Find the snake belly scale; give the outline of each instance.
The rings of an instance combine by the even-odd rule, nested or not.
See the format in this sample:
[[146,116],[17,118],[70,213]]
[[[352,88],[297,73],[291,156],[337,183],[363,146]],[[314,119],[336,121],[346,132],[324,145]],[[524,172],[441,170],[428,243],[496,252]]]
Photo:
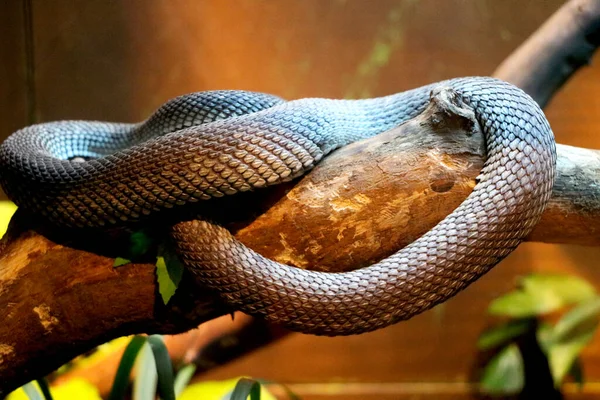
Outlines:
[[474,189],[466,201],[425,235],[396,253],[369,267],[345,273],[328,273],[304,270],[270,261],[240,243],[225,229],[202,220],[176,225],[171,233],[182,261],[202,283],[217,292],[232,307],[306,333],[335,336],[372,331],[416,315],[449,298],[488,271],[517,247],[538,221],[550,197],[554,181],[556,156],[553,133],[540,107],[520,89],[493,78],[473,77],[455,79],[380,98],[356,100],[302,99],[288,102],[266,94],[238,91],[203,92],[179,97],[165,104],[147,120],[137,125],[80,121],[63,121],[30,126],[12,134],[0,147],[0,184],[17,205],[44,216],[61,227],[103,228],[148,218],[164,209],[273,185],[302,176],[331,151],[350,143],[386,131],[419,114],[427,105],[432,88],[443,86],[453,88],[472,109],[484,133],[488,156]]

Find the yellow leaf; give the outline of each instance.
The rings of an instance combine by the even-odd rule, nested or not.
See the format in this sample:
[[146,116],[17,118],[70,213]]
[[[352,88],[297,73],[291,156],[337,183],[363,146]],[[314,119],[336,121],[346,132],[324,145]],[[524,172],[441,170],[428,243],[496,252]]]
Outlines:
[[0,201],[0,237],[2,237],[6,231],[10,220],[17,208],[15,204],[9,201]]
[[74,359],[69,368],[89,368],[93,365],[103,362],[108,357],[117,352],[123,352],[125,348],[131,339],[131,335],[123,337],[117,338],[98,346],[92,354],[88,356],[80,356]]
[[12,392],[7,396],[6,400],[28,400],[28,396],[26,395],[24,390],[21,388],[18,389]]
[[[102,400],[102,399],[96,387],[82,379],[72,379],[58,386],[50,388],[51,394],[54,400],[78,400],[82,399],[89,400]],[[23,389],[18,389],[10,394],[7,398],[7,400],[28,400],[28,399]]]
[[75,400],[79,399],[94,400],[102,400],[102,399],[96,387],[82,379],[74,378],[56,387],[51,387],[51,393],[54,400]]
[[[226,395],[231,393],[233,390],[240,377],[223,381],[210,381],[193,384],[185,388],[184,390],[178,398],[178,400],[195,400],[199,399],[208,400],[222,400]],[[276,400],[276,398],[272,395],[263,387],[261,387],[261,400]]]

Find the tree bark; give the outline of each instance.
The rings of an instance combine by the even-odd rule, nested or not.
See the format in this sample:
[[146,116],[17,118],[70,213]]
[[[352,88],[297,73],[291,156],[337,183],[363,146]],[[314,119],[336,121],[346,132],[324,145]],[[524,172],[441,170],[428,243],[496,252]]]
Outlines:
[[[250,194],[227,198],[205,205],[205,211],[231,229],[242,242],[266,256],[298,267],[334,271],[342,271],[365,266],[386,256],[418,238],[454,209],[471,191],[484,159],[483,140],[477,125],[433,103],[426,113],[394,130],[336,151],[301,181]],[[19,210],[13,220],[8,233],[0,242],[0,305],[0,356],[0,396],[30,380],[47,374],[75,356],[113,338],[134,333],[178,333],[194,328],[200,323],[232,311],[187,276],[167,306],[163,305],[157,289],[153,261],[113,268],[114,247],[119,248],[124,236],[89,237],[67,232],[52,232],[38,220]],[[599,2],[592,0],[573,0],[561,9],[525,44],[498,69],[495,75],[521,86],[543,104],[577,68],[586,62],[599,42],[600,21]],[[527,239],[546,242],[598,245],[600,241],[600,151],[558,145],[558,173],[553,197],[539,224]],[[264,340],[281,335],[276,329],[266,331]],[[245,204],[244,213],[235,204]],[[558,30],[567,33],[556,37]]]

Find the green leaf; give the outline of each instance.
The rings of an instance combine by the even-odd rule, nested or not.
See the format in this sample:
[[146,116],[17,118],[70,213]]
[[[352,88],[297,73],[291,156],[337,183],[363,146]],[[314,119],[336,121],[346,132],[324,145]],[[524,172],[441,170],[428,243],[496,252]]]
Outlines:
[[146,341],[146,338],[142,336],[134,336],[126,348],[124,352],[117,370],[108,400],[122,400],[124,397],[129,384],[131,372],[132,369],[138,354],[140,350]]
[[580,356],[579,358],[578,356],[574,361],[567,375],[567,376],[571,376],[580,389],[581,389],[585,381],[584,376],[583,367]]
[[195,372],[197,368],[195,364],[188,364],[181,368],[176,375],[174,385],[175,396],[177,399],[189,383]]
[[587,282],[579,278],[566,275],[550,275],[532,274],[521,279],[520,283],[521,289],[510,292],[492,302],[487,311],[492,314],[520,318],[538,316],[550,313],[568,305],[575,304],[595,297],[596,293],[594,288]]
[[572,340],[566,343],[559,343],[551,345],[548,354],[548,361],[555,385],[558,387],[572,368],[574,363],[577,359],[581,352],[593,337],[593,332],[586,335],[581,335],[578,339]]
[[34,382],[30,382],[22,386],[22,388],[26,395],[29,400],[43,400],[40,392]]
[[518,348],[515,344],[510,344],[489,361],[485,368],[481,380],[481,389],[485,392],[491,394],[498,394],[507,395],[519,393],[523,389],[524,383],[524,364],[522,356]]
[[531,274],[521,279],[521,285],[526,292],[535,293],[539,299],[548,299],[545,301],[552,301],[552,298],[556,298],[556,301],[564,305],[572,305],[596,297],[596,290],[590,283],[578,277],[570,275],[548,274]]
[[53,400],[53,398],[51,394],[50,389],[47,382],[45,378],[40,378],[42,379],[37,379],[36,381],[42,393],[45,400]]
[[178,286],[182,278],[185,267],[173,249],[166,245],[162,245],[159,250],[159,256],[163,257],[170,278],[176,287]]
[[164,257],[158,256],[156,263],[156,272],[158,287],[158,289],[164,304],[166,305],[170,300],[175,293],[177,288],[176,284],[172,280],[168,272],[167,266]]
[[166,305],[175,293],[184,273],[184,266],[179,259],[174,251],[166,245],[160,245],[156,265],[156,271],[159,288],[159,292],[163,300]]
[[158,377],[158,391],[159,395],[162,400],[175,400],[173,369],[170,357],[167,349],[161,336],[159,335],[153,335],[148,338],[148,343],[152,350],[156,364],[156,369]]
[[156,396],[157,380],[157,376],[156,365],[153,353],[147,341],[142,347],[136,361],[136,371],[133,386],[133,391],[132,396],[133,400],[155,400]]
[[533,325],[530,320],[517,320],[515,321],[511,321],[490,329],[481,334],[478,340],[477,345],[480,350],[488,350],[504,344],[511,340],[516,338],[522,335],[534,326]]
[[553,342],[566,342],[573,339],[577,339],[581,334],[585,335],[596,330],[599,321],[600,311],[600,296],[588,301],[580,304],[562,316],[562,317],[556,324],[554,328],[553,337]]
[[552,334],[546,345],[548,358],[550,367],[554,381],[557,386],[561,384],[564,379],[572,369],[581,352],[585,347],[593,338],[598,325],[600,313],[600,298],[596,298],[580,304],[564,315],[556,324],[552,330]]
[[555,298],[550,298],[540,299],[534,294],[518,290],[508,293],[494,300],[488,308],[488,312],[493,315],[498,315],[516,318],[522,318],[533,317],[553,311],[561,307],[562,303]]
[[237,383],[230,397],[230,400],[247,400],[248,396],[250,396],[250,400],[260,400],[261,394],[261,387],[259,382],[255,380],[246,378],[241,378]]
[[536,337],[537,341],[544,353],[548,354],[550,347],[552,344],[554,332],[554,327],[549,324],[544,322],[540,322],[537,329],[536,333]]
[[131,263],[131,260],[119,257],[117,257],[114,262],[113,265],[114,268],[125,265]]
[[113,267],[117,267],[128,264],[132,262],[131,260],[135,260],[147,254],[152,247],[153,243],[153,239],[147,234],[143,231],[136,231],[129,236],[129,248],[128,246],[126,257],[117,257],[114,262]]
[[[81,378],[72,378],[65,382],[64,382],[57,386],[50,388],[50,392],[54,398],[58,400],[71,399],[102,400],[98,392],[98,389],[87,381]],[[21,387],[19,389],[10,393],[6,400],[28,400],[29,398],[25,391]],[[42,391],[45,389],[39,388],[39,381],[31,382],[31,386],[33,389]],[[39,392],[34,392],[33,396],[40,396]]]

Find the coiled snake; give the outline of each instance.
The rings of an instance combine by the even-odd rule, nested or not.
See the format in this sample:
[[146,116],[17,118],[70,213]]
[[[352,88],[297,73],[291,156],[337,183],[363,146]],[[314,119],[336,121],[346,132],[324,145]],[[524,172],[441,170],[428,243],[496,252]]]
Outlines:
[[475,77],[455,79],[385,97],[361,100],[302,99],[288,102],[266,94],[237,91],[204,92],[178,97],[167,103],[143,123],[129,124],[77,121],[65,121],[33,125],[14,133],[0,147],[0,183],[16,204],[46,217],[57,225],[75,227],[107,227],[145,218],[167,208],[268,186],[296,178],[311,169],[322,157],[345,144],[381,133],[419,114],[427,105],[431,90],[438,85],[452,87],[472,107],[484,133],[488,157],[473,192],[457,209],[426,234],[397,253],[369,267],[345,273],[326,273],[302,270],[268,260],[238,242],[225,229],[201,220],[172,229],[181,259],[205,285],[217,291],[227,303],[247,313],[261,316],[297,331],[325,335],[345,335],[374,330],[411,317],[451,297],[507,256],[536,224],[550,196],[554,180],[556,157],[553,135],[545,116],[535,102],[519,89],[496,79]]

